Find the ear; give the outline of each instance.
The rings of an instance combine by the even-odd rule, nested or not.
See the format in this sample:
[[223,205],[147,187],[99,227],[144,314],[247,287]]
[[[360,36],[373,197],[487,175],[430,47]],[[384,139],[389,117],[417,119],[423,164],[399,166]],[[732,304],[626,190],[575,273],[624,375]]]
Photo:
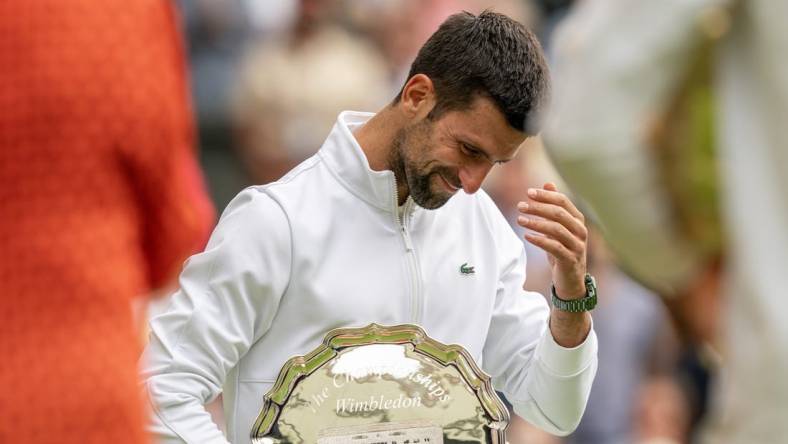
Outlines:
[[436,96],[433,82],[429,77],[424,74],[416,74],[408,80],[403,89],[399,103],[405,113],[410,117],[419,120],[427,116],[434,107],[436,103]]

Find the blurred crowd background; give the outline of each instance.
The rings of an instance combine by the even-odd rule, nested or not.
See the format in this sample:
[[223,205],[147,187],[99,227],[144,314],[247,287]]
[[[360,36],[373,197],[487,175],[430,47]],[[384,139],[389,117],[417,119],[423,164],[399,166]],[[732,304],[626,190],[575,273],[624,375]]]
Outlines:
[[[162,13],[161,23],[139,25],[146,35],[159,28],[174,47],[141,58],[147,64],[156,55],[165,66],[187,65],[187,75],[180,80],[166,74],[145,80],[146,64],[133,65],[108,75],[116,79],[121,75],[135,91],[117,97],[117,110],[147,94],[161,98],[172,92],[184,109],[144,109],[147,120],[163,111],[177,122],[174,136],[151,142],[160,152],[180,152],[176,157],[134,156],[108,162],[126,177],[161,169],[161,174],[137,185],[122,185],[122,198],[140,206],[126,210],[116,218],[130,217],[141,227],[124,245],[146,244],[146,248],[129,247],[133,260],[143,263],[140,275],[121,279],[128,297],[154,295],[153,308],[138,303],[140,327],[149,312],[156,312],[165,302],[176,272],[172,265],[200,248],[215,220],[232,197],[247,186],[272,181],[317,151],[341,110],[376,111],[390,102],[403,85],[410,63],[421,45],[448,15],[463,10],[478,12],[487,8],[510,15],[537,33],[551,62],[553,35],[575,4],[570,0],[183,0]],[[637,283],[616,265],[617,259],[598,232],[590,242],[589,267],[601,290],[593,322],[599,338],[599,369],[586,413],[577,431],[565,439],[545,435],[514,416],[508,435],[510,443],[693,443],[706,417],[719,358],[707,337],[694,331],[679,316],[685,308],[667,305],[653,292]],[[567,190],[538,137],[529,139],[516,160],[494,169],[484,186],[516,230],[516,202],[525,198],[525,189],[551,181]],[[29,216],[30,208],[9,203],[36,189],[36,182],[20,186],[31,173],[49,176],[48,153],[37,163],[9,149],[24,138],[16,132],[18,121],[2,119],[2,218]],[[16,322],[20,306],[9,302],[13,295],[39,292],[54,285],[40,279],[42,265],[48,276],[63,272],[59,265],[34,263],[22,271],[11,267],[31,245],[27,244],[3,252],[2,280],[13,281],[22,273],[29,273],[31,283],[1,286],[0,337],[23,336],[37,321]],[[65,172],[41,202],[44,206],[57,199],[61,183],[84,180],[64,207],[77,207],[69,222],[99,232],[103,222],[118,222],[80,200],[87,190],[106,190],[108,180],[86,180],[82,169]],[[48,80],[34,65],[16,78],[0,73],[0,112],[16,116],[27,112],[15,95],[23,88],[37,89],[43,83],[21,84],[22,75]],[[544,252],[528,244],[527,289],[549,294],[550,272]],[[28,421],[8,400],[0,403],[0,442],[16,442],[12,421]],[[106,98],[107,90],[87,76],[74,80],[75,93]],[[106,45],[125,59],[152,52],[144,42],[131,48],[111,39]],[[34,262],[50,249],[86,249],[83,243],[52,246],[52,237],[41,237]],[[57,91],[62,102],[53,101],[51,113],[34,118],[47,129],[47,118],[59,119],[58,104],[73,105],[73,96]],[[92,132],[111,131],[118,140],[127,140],[150,128],[117,130],[93,123]],[[15,226],[6,220],[3,240],[10,246],[32,219]],[[22,378],[28,365],[0,370],[4,386]],[[29,20],[16,29],[4,22],[0,36],[22,35],[36,24]],[[15,62],[10,38],[0,39],[1,64]],[[73,42],[68,58],[82,51],[79,45],[96,46],[90,35]],[[47,300],[29,307],[30,320],[51,305]],[[20,353],[21,346],[0,339],[1,352]],[[52,337],[45,334],[29,345],[40,353]],[[69,30],[67,18],[38,26]],[[87,261],[105,261],[117,269],[116,257],[88,256]],[[216,402],[209,407],[217,422],[222,425],[221,410]],[[134,23],[126,19],[118,29],[134,34]],[[140,82],[163,83],[139,93]],[[101,237],[90,248],[100,251],[108,242]],[[98,156],[95,151],[66,155],[65,165],[72,156]],[[24,435],[36,442],[50,442],[43,435]],[[56,16],[49,5],[35,14]],[[88,24],[86,33],[95,31],[102,18]],[[163,254],[152,245],[171,241]],[[701,310],[693,325],[708,323]],[[52,137],[56,145],[69,135],[57,134]],[[189,91],[191,98],[178,96],[179,87]],[[1,15],[19,14],[5,5]],[[135,149],[151,141],[133,139]],[[45,232],[60,231],[60,221]],[[64,294],[57,303],[72,305]],[[59,38],[53,34],[47,44],[57,44]],[[101,351],[114,350],[114,345],[103,344]],[[54,366],[69,359],[53,357]],[[104,17],[124,16],[111,10]],[[35,390],[18,396],[37,397]],[[96,281],[106,272],[94,270]],[[195,167],[198,159],[204,182]],[[90,60],[104,66],[107,59]],[[75,399],[72,408],[79,409],[80,399]],[[82,1],[83,13],[92,6]],[[217,213],[211,213],[208,195]],[[157,127],[156,136],[166,131]]]

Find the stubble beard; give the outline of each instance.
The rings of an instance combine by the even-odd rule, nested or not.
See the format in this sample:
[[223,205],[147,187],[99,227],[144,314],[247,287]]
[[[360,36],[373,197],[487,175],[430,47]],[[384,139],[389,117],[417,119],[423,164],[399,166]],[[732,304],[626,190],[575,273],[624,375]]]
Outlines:
[[[436,191],[432,188],[434,179],[443,180],[435,177],[440,174],[447,178],[453,178],[454,174],[444,167],[438,166],[431,168],[421,166],[415,157],[419,154],[430,150],[425,144],[430,139],[425,135],[429,133],[429,123],[425,121],[413,127],[400,129],[394,139],[389,154],[389,165],[395,176],[397,184],[407,183],[408,192],[416,204],[425,209],[436,209],[441,207],[452,197],[454,193]],[[457,179],[453,183],[458,183]]]

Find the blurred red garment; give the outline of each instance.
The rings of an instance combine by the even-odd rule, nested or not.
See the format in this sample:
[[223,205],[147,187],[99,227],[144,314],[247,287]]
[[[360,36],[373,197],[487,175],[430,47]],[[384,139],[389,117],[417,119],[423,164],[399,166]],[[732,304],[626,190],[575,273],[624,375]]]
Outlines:
[[185,61],[171,1],[89,1],[34,0],[0,3],[0,294],[0,442],[48,443],[139,443],[147,441],[137,371],[140,347],[130,308],[131,299],[163,285],[175,277],[187,255],[202,248],[215,219],[195,157],[193,129],[185,79]]

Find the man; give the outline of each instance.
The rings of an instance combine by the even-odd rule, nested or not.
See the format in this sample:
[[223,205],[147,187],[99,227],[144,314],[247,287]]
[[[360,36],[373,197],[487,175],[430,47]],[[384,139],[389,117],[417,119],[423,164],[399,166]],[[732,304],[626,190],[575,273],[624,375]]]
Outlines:
[[[477,17],[465,12],[450,17],[421,49],[405,86],[393,103],[375,115],[344,111],[320,151],[275,183],[245,190],[227,208],[205,252],[188,261],[169,311],[153,321],[146,373],[148,394],[155,404],[154,433],[167,442],[226,442],[202,406],[223,392],[230,442],[249,442],[249,433],[264,397],[287,358],[311,351],[332,328],[381,324],[415,323],[440,342],[462,344],[493,378],[496,389],[504,391],[519,415],[556,434],[568,434],[580,420],[596,369],[596,342],[588,312],[550,311],[541,295],[522,291],[526,258],[521,243],[486,194],[477,191],[493,164],[510,160],[526,137],[524,122],[544,103],[548,86],[547,73],[539,46],[532,34],[506,16],[486,12]],[[550,253],[556,294],[566,300],[586,297],[585,271],[586,233],[581,213],[550,184],[532,192],[532,201],[522,206],[524,226],[534,231],[526,237]]]
[[545,138],[559,169],[595,210],[620,258],[635,276],[663,293],[693,336],[718,343],[723,365],[707,429],[706,442],[745,443],[784,443],[788,434],[788,325],[784,318],[784,284],[788,263],[788,175],[788,124],[788,34],[784,24],[788,2],[719,0],[630,3],[624,0],[599,0],[580,3],[557,37],[556,78],[559,86]]

